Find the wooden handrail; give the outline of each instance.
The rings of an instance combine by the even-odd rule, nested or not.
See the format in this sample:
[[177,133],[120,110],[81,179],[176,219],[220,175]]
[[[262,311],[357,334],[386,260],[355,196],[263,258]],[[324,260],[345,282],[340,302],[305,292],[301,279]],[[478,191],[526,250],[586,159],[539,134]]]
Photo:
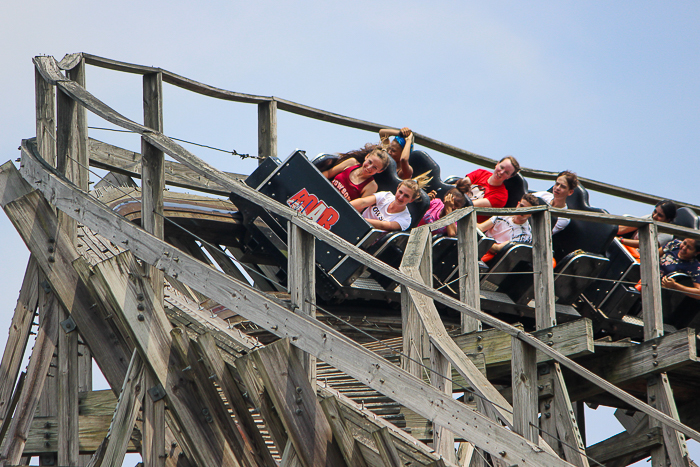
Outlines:
[[[128,73],[143,74],[159,72],[163,73],[163,81],[193,92],[224,100],[246,103],[258,103],[272,101],[277,101],[278,109],[307,117],[352,128],[375,132],[391,126],[348,117],[272,96],[263,96],[233,92],[207,85],[160,68],[137,65],[83,53],[86,64]],[[415,143],[444,154],[478,165],[488,167],[495,165],[497,160],[465,150],[414,132]],[[579,176],[580,183],[590,190],[646,204],[655,204],[667,198],[630,189]],[[521,173],[527,177],[543,180],[556,180],[557,172],[552,172],[529,168],[522,168]],[[673,200],[678,206],[691,208],[700,214],[700,206],[677,200]]]

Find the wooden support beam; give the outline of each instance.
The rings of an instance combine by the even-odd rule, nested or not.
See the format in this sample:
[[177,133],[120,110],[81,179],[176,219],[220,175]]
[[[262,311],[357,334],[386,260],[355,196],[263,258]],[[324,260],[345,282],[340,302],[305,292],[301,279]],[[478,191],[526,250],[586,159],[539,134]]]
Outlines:
[[[291,298],[291,306],[295,313],[303,314],[312,318],[316,316],[315,302],[316,298],[315,273],[316,266],[315,261],[315,238],[310,234],[297,226],[290,223],[288,227],[288,285]],[[315,386],[316,376],[316,361],[315,357],[292,347],[292,353],[298,358],[306,372],[313,388]]]
[[[164,162],[164,153],[142,138],[141,146],[142,154],[142,188],[141,192],[142,210],[141,222],[143,229],[162,240],[164,233],[163,202],[163,192],[165,187]],[[163,399],[146,398],[144,404],[144,415],[143,432],[144,438],[142,455],[145,467],[163,467],[165,463],[165,403]],[[144,126],[158,132],[163,132],[163,114],[162,73],[153,73],[143,75],[143,92]],[[145,265],[145,273],[162,307],[164,277],[163,272],[149,265]],[[151,379],[152,374],[146,374],[146,387],[152,387],[159,382]]]
[[138,352],[134,350],[129,366],[119,397],[105,442],[104,449],[98,451],[91,460],[89,467],[112,466],[121,466],[130,441],[138,413],[143,401],[144,392],[143,381],[144,367],[143,362]]
[[[428,228],[415,229],[411,232],[400,268],[403,272],[432,285],[432,236]],[[430,372],[429,377],[431,385],[451,397],[452,393],[452,373],[450,361],[432,341],[429,345],[430,359]],[[414,329],[404,327],[404,334],[414,332],[416,336],[420,333],[432,340],[431,329],[423,322],[424,306],[413,299],[410,289],[402,287],[402,304],[406,304],[405,311],[418,317],[404,320],[408,323],[415,321],[417,325]],[[435,425],[433,432],[433,446],[436,451],[451,462],[455,462],[454,436],[445,426]],[[443,331],[445,327],[437,325],[438,330]],[[405,308],[402,305],[402,316]]]
[[34,349],[30,358],[27,375],[18,405],[10,426],[7,438],[0,457],[0,467],[8,465],[14,465],[19,463],[30,428],[49,370],[58,337],[58,322],[54,318],[58,310],[59,303],[52,291],[41,295],[39,304],[45,318],[39,327],[35,342]]
[[[421,366],[421,362],[430,355],[429,344],[426,345],[426,333],[417,311],[416,306],[409,294],[409,289],[401,286],[402,341],[403,354],[401,358],[401,368],[419,378],[423,378],[424,370]],[[432,287],[432,249],[428,243],[431,236],[429,229],[417,229],[410,235],[400,267],[402,271],[417,269],[418,274],[415,278],[425,284],[429,282]]]
[[373,437],[377,448],[383,461],[385,466],[390,467],[403,467],[403,463],[401,459],[390,435],[389,436],[388,428],[384,427],[374,432]]
[[[26,373],[22,372],[17,380],[17,384],[13,393],[11,396],[11,400],[8,402],[4,408],[9,414],[13,414],[18,403],[24,384]],[[12,420],[11,416],[10,418],[5,418],[0,424],[0,443],[1,445],[9,428]]]
[[513,430],[532,442],[537,443],[539,438],[537,427],[538,398],[537,393],[537,377],[536,354],[535,349],[517,339],[512,338],[512,377],[513,399]]
[[[136,178],[141,178],[141,161],[142,157],[140,153],[131,151],[93,139],[89,139],[90,165],[95,167]],[[227,197],[231,192],[219,184],[208,180],[181,163],[165,160],[164,167],[166,184]],[[245,175],[226,173],[234,179],[245,179]]]
[[13,414],[10,409],[13,393],[27,345],[37,305],[39,293],[38,266],[35,258],[30,256],[11,323],[6,344],[0,365],[0,424]]
[[56,163],[56,107],[55,86],[47,82],[37,69],[35,72],[35,94],[36,116],[36,129],[37,143],[39,152],[46,161],[54,167]]
[[187,445],[191,448],[196,462],[202,465],[240,465],[217,423],[210,423],[205,417],[215,408],[206,405],[206,401],[193,384],[188,383],[189,377],[183,369],[188,366],[176,353],[171,351],[172,340],[169,332],[171,326],[150,285],[142,276],[143,273],[131,254],[127,251],[97,265],[93,277],[103,285],[122,320],[127,325],[130,335],[159,386],[149,387],[149,397],[159,398],[158,392],[163,391],[171,413],[175,418]]
[[589,463],[585,455],[585,445],[582,439],[571,402],[559,363],[552,363],[551,367],[554,392],[554,406],[553,415],[556,431],[561,441],[561,448],[565,459],[574,465],[581,467],[588,467]]
[[78,465],[79,457],[79,438],[78,379],[79,375],[78,366],[78,333],[76,329],[66,330],[65,326],[72,326],[73,321],[63,307],[59,306],[59,321],[62,327],[58,331],[58,365],[56,378],[58,382],[58,409],[57,413],[59,422],[58,443],[58,465],[74,466]]
[[[549,210],[532,214],[531,220],[533,231],[533,261],[535,301],[536,329],[540,330],[556,326],[556,302],[553,271],[552,230],[551,214]],[[568,391],[559,363],[555,361],[548,366],[552,375],[554,394],[549,403],[551,407],[548,413],[552,414],[551,421],[544,417],[542,429],[552,436],[558,436],[558,442],[550,441],[556,446],[561,442],[561,452],[566,460],[579,467],[588,467],[588,461],[585,455],[585,448],[577,425]],[[516,390],[516,373],[514,369],[513,376],[513,407],[517,406],[516,397],[521,397],[531,410],[535,412],[535,420],[530,420],[532,426],[537,427],[538,394],[537,381],[533,380],[532,395],[525,397],[522,387]],[[536,367],[523,370],[537,378],[536,357],[532,358],[536,361],[527,363]],[[522,409],[522,417],[528,417],[527,413]]]
[[[59,227],[55,212],[44,200],[35,193],[26,199],[27,203],[7,203],[15,197],[29,193],[30,189],[22,178],[11,175],[16,170],[12,164],[5,164],[0,169],[0,194],[6,213],[20,233],[42,270],[46,272],[47,285],[52,289],[66,309],[71,309],[71,314],[107,380],[112,388],[119,388],[126,374],[133,344],[127,342],[117,324],[117,317],[108,300],[100,293],[105,293],[92,285],[88,286],[80,277],[74,267],[80,268],[86,277],[91,277],[92,272],[83,259],[78,254],[72,241]],[[177,459],[177,451],[175,456],[179,466],[186,463],[188,459]],[[168,434],[170,442],[174,441],[172,434]],[[41,219],[40,223],[35,223],[36,218]],[[172,457],[167,459],[169,466]],[[46,246],[51,245],[53,252]],[[42,228],[35,228],[38,224]]]
[[[670,371],[694,364],[698,361],[695,333],[693,329],[684,329],[674,333],[665,335],[639,344],[609,352],[602,353],[598,356],[588,359],[585,363],[586,368],[615,385],[623,386],[633,381],[643,379],[652,375]],[[603,392],[598,388],[587,383],[583,379],[574,375],[566,375],[570,382],[570,392],[572,400],[582,400]]]
[[205,422],[217,425],[238,462],[243,467],[254,467],[258,465],[252,453],[253,449],[252,444],[248,438],[243,436],[237,427],[236,423],[230,415],[226,406],[220,396],[217,388],[212,383],[217,375],[209,373],[207,367],[202,362],[201,352],[197,351],[194,342],[190,342],[186,329],[179,326],[170,331],[173,345],[172,349],[178,353],[181,362],[187,364],[190,383],[195,385],[204,405],[209,408],[202,412],[205,416]]
[[[488,329],[476,333],[464,334],[453,338],[455,342],[463,352],[467,354],[480,353],[484,354],[488,377],[499,377],[510,373],[511,349],[511,335],[496,329]],[[540,340],[548,344],[552,342],[550,347],[571,358],[594,354],[594,340],[592,322],[588,319],[585,318],[565,323],[531,333]],[[537,350],[537,364],[551,361],[551,357]]]
[[271,437],[279,452],[283,453],[288,443],[288,436],[280,416],[273,402],[271,397],[257,371],[250,355],[248,355],[235,360],[235,371],[230,367],[228,367],[235,379],[242,381],[242,391],[252,403],[256,409],[262,416],[265,421]]
[[315,388],[311,386],[306,373],[297,358],[291,353],[289,340],[285,339],[266,346],[251,353],[260,374],[285,427],[290,440],[302,465],[306,467],[341,466],[345,464],[337,444],[333,442],[332,430],[316,397]]
[[[644,322],[644,333],[645,341],[653,339],[663,335],[663,313],[661,299],[661,278],[657,238],[657,231],[655,223],[639,227],[641,280],[642,286],[642,310]],[[689,458],[684,434],[677,431],[664,424],[662,428],[664,442],[663,446],[652,449],[652,466],[666,465],[667,459],[675,466],[689,466]],[[647,400],[650,405],[677,420],[679,417],[671,387],[666,373],[650,376],[647,380]],[[660,426],[658,421],[650,419],[650,427]]]
[[[266,102],[262,102],[258,104],[258,156],[263,158],[272,157],[277,157],[277,103],[274,99]],[[261,159],[258,163],[262,163]]]
[[530,220],[533,232],[533,260],[536,324],[538,330],[556,325],[555,302],[555,294],[553,274],[552,237],[551,216],[549,211],[533,213]]
[[355,467],[367,467],[367,463],[363,456],[358,443],[348,429],[336,398],[329,397],[322,400],[320,403],[333,433],[334,438],[338,444],[346,464]]
[[[476,217],[476,213],[472,212],[458,221],[457,226],[459,277],[459,282],[460,300],[468,306],[477,310],[481,310],[480,301],[479,262]],[[461,314],[461,327],[462,333],[468,333],[474,331],[482,331],[482,322],[468,315]]]
[[[589,456],[604,465],[609,466],[613,465],[618,466],[625,466],[638,461],[650,455],[651,450],[663,445],[663,436],[659,427],[649,428],[639,433],[631,434],[625,431],[586,448]],[[617,462],[624,459],[623,463]]]
[[229,401],[228,409],[232,411],[239,424],[243,436],[248,439],[254,448],[252,453],[260,467],[276,467],[276,464],[255,422],[247,408],[248,402],[244,396],[230,371],[231,368],[227,366],[221,357],[220,352],[212,335],[208,333],[199,337],[197,342],[201,349],[200,355],[210,374],[215,375],[215,379],[219,385],[227,401]]

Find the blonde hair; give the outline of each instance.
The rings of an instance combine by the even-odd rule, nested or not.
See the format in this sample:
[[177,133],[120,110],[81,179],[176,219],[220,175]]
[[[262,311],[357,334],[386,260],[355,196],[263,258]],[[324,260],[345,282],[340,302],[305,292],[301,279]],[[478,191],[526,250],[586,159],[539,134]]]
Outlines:
[[399,183],[398,187],[403,185],[410,189],[414,192],[413,200],[417,199],[420,195],[420,190],[426,186],[433,179],[427,175],[431,172],[428,171],[412,179],[404,180],[400,183]]

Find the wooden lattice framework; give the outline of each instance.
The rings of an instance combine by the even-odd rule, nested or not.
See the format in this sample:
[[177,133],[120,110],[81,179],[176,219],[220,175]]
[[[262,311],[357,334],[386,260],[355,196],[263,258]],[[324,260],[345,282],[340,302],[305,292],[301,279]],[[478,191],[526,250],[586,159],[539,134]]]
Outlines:
[[[214,97],[259,105],[259,155],[276,156],[276,111],[281,110],[374,132],[379,125],[343,117],[280,99],[233,93],[197,83],[161,69],[133,65],[77,53],[58,62],[51,57],[36,57],[37,137],[23,142],[20,171],[10,161],[0,168],[0,202],[31,252],[0,370],[1,466],[26,464],[26,456],[41,456],[42,465],[121,465],[126,451],[140,452],[147,467],[168,465],[315,466],[486,465],[589,466],[591,457],[606,465],[626,465],[650,454],[654,465],[690,465],[684,438],[700,439],[694,398],[684,396],[684,410],[678,410],[669,372],[679,369],[688,386],[699,381],[695,332],[687,329],[664,335],[656,238],[658,230],[700,239],[699,232],[646,220],[541,207],[531,208],[534,234],[533,251],[536,332],[530,333],[481,311],[476,248],[476,210],[462,208],[429,228],[458,221],[460,301],[431,288],[430,228],[413,229],[400,269],[392,268],[203,161],[162,134],[162,82]],[[588,319],[557,324],[549,222],[554,215],[640,228],[644,343],[594,343]],[[214,268],[185,248],[177,248],[164,240],[163,191],[168,183],[217,194],[237,193],[289,222],[289,294],[269,293],[250,286],[234,268]],[[403,359],[393,360],[379,347],[361,345],[315,317],[314,242],[324,242],[401,284]],[[124,118],[85,90],[86,63],[143,75],[144,126]],[[141,178],[142,228],[121,217],[88,192],[88,167],[92,165]],[[635,415],[619,414],[627,430],[600,444],[586,447],[580,432],[582,402],[603,394]],[[334,373],[397,404],[417,417],[410,434],[351,400],[327,380]],[[88,139],[86,110],[142,136],[141,155]],[[204,296],[276,337],[266,345],[200,306]],[[418,144],[473,162],[490,164],[491,160],[418,135]],[[585,179],[587,187],[646,203],[659,198]],[[434,304],[438,303],[462,314],[460,335],[449,335]],[[91,391],[90,361],[95,358],[112,391]],[[21,360],[38,313],[38,331],[27,372],[20,375]],[[476,395],[460,401],[452,399],[454,380],[468,387]],[[511,375],[512,385],[493,385],[487,367]],[[527,176],[552,179],[556,174],[525,169]],[[426,383],[420,361],[429,362],[430,376]],[[598,358],[597,350],[607,346],[611,352]],[[648,403],[639,400],[639,381]],[[619,387],[635,387],[634,396]],[[510,213],[493,208],[479,212]],[[165,162],[165,153],[178,162]]]

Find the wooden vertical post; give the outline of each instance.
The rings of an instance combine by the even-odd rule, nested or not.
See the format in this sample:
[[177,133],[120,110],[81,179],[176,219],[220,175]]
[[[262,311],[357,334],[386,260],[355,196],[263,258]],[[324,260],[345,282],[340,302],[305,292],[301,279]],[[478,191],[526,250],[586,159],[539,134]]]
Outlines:
[[[164,164],[164,153],[142,138],[142,228],[160,239],[164,238],[163,203],[163,192],[165,187]],[[165,405],[164,400],[155,401],[146,393],[143,406],[143,435],[142,456],[145,467],[161,467],[165,465]],[[144,125],[158,132],[163,132],[162,72],[143,75]],[[164,277],[162,272],[152,266],[146,266],[145,271],[159,304],[163,305]],[[146,391],[159,383],[148,372],[144,379]]]
[[[315,317],[316,313],[315,306],[315,237],[289,221],[288,226],[289,237],[288,248],[288,282],[291,298],[291,305],[295,313]],[[311,382],[313,388],[316,383],[316,361],[315,357],[292,346],[292,354],[298,357]]]
[[[258,156],[266,158],[269,157],[277,157],[277,103],[274,99],[270,101],[258,104]],[[262,163],[262,158],[258,163]]]
[[39,153],[47,162],[53,166],[56,164],[56,107],[55,86],[48,83],[39,72],[35,69],[35,95],[36,117],[36,130],[37,144]]
[[[552,232],[551,214],[548,210],[532,214],[531,220],[533,231],[533,263],[536,316],[536,330],[545,329],[556,325],[555,293],[553,271]],[[588,461],[584,454],[584,446],[563,375],[559,363],[549,364],[549,371],[552,376],[554,391],[554,396],[544,402],[551,407],[542,411],[548,419],[543,421],[542,428],[547,427],[551,437],[543,432],[543,437],[557,448],[554,437],[564,440],[566,444],[562,443],[563,457],[572,464],[583,467],[588,467]],[[537,387],[533,388],[535,399],[535,411],[537,411]],[[514,411],[516,411],[514,398]],[[537,426],[536,420],[533,425]]]
[[551,216],[549,211],[534,213],[530,220],[533,232],[533,262],[536,322],[536,329],[543,329],[556,325],[554,281],[553,274],[552,233]]
[[[479,282],[478,249],[476,213],[473,212],[458,221],[457,229],[459,272],[459,282],[460,300],[467,305],[480,311],[480,289]],[[474,318],[461,313],[461,329],[462,333],[466,333],[476,331],[481,331],[482,325],[480,321]]]
[[[402,345],[403,349],[403,354],[401,358],[401,368],[422,379],[421,361],[429,352],[429,348],[424,344],[427,338],[424,328],[406,287],[401,286]],[[430,233],[427,228],[420,231],[420,234],[412,234],[405,251],[401,266],[417,267],[422,280],[428,284],[432,284],[432,249],[430,245]],[[413,246],[414,242],[418,242],[421,244]]]
[[538,403],[536,352],[535,348],[514,337],[511,340],[512,360],[511,365],[513,404],[513,430],[535,444],[539,442],[539,436],[537,427]]
[[644,326],[644,336],[645,340],[653,339],[663,335],[663,320],[661,294],[661,284],[660,267],[657,236],[657,229],[655,224],[650,224],[639,228],[641,283],[641,292]]
[[[645,340],[654,339],[663,335],[663,314],[661,296],[661,278],[657,234],[657,228],[655,224],[649,224],[639,228],[642,301]],[[664,440],[664,444],[652,450],[652,466],[667,466],[667,458],[672,466],[689,466],[689,460],[685,436],[673,429],[663,425],[662,429]],[[679,420],[679,416],[668,377],[666,372],[650,376],[647,380],[647,401],[649,405]],[[649,423],[651,427],[660,426],[659,422],[649,417]]]
[[[78,338],[77,332],[66,332],[60,329],[57,346],[57,374],[55,380],[58,388],[55,392],[48,388],[42,399],[53,399],[58,397],[55,410],[49,407],[50,413],[56,413],[59,421],[57,462],[62,465],[76,466],[79,462],[78,391],[79,387]],[[78,187],[86,191],[88,187],[87,118],[85,109],[60,90],[57,96],[56,168]],[[67,233],[74,243],[77,239],[77,222],[66,214],[59,211],[61,229]],[[82,56],[66,74],[81,86],[85,86],[85,65]],[[68,311],[59,306],[57,318],[59,322],[66,322],[70,316]]]

